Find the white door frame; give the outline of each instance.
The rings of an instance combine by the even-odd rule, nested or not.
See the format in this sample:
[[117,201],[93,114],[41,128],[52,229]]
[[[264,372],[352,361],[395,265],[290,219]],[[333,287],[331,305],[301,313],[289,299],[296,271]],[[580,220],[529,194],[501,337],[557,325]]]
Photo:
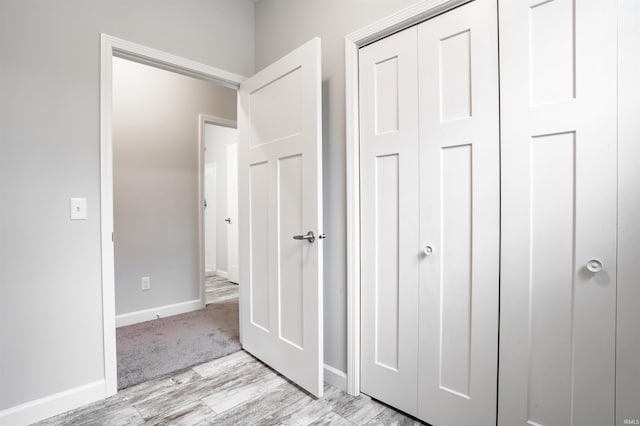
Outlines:
[[198,119],[198,178],[198,189],[200,205],[198,211],[198,226],[200,262],[199,268],[200,272],[200,297],[203,308],[206,304],[205,285],[206,275],[206,271],[204,235],[205,228],[203,203],[205,198],[204,177],[204,168],[205,156],[204,154],[205,140],[204,136],[205,124],[209,124],[237,129],[237,121],[211,115],[203,114],[199,114]]
[[359,125],[359,93],[358,74],[359,70],[358,51],[361,47],[474,0],[423,0],[346,36],[345,45],[346,121],[347,233],[347,389],[350,395],[360,395],[360,326],[361,288],[360,273],[361,269],[360,246],[360,179],[359,154],[360,148]]
[[[116,56],[181,74],[206,80],[237,90],[246,77],[155,49],[101,33],[100,113],[100,207],[102,287],[103,334],[105,389],[105,398],[117,394],[117,374],[116,341],[114,260],[113,235],[113,152],[112,129],[112,76],[113,72],[112,59]],[[202,197],[198,200],[199,219],[201,232],[203,218],[201,206]],[[203,274],[202,243],[202,236],[200,235],[201,269]],[[200,151],[200,179],[202,179],[202,165],[203,157]],[[203,186],[201,181],[198,188],[202,196]]]

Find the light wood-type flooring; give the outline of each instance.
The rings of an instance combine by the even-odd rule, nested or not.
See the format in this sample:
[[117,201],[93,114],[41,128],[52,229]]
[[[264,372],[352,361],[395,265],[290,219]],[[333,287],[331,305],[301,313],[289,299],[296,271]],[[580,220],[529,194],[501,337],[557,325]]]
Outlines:
[[325,396],[320,399],[314,398],[245,352],[241,351],[219,359],[126,389],[107,399],[43,421],[40,425],[261,425],[416,425],[421,423],[365,396],[353,397],[329,385],[325,385]]
[[[330,385],[325,385],[324,398],[316,399],[244,351],[239,352],[128,388],[109,398],[43,421],[38,425],[98,425],[102,426],[137,425],[405,425],[418,425],[422,423],[363,395],[358,397],[351,396]],[[238,286],[216,275],[207,278],[205,289],[207,304],[238,297]]]
[[206,276],[205,285],[205,296],[206,304],[227,300],[238,297],[238,285],[230,282],[225,278],[216,275]]

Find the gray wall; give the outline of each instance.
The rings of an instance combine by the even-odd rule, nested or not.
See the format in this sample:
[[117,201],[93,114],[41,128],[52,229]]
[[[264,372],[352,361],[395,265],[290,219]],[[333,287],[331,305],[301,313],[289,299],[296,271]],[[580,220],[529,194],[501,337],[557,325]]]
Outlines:
[[329,236],[325,243],[324,270],[324,302],[325,364],[346,372],[346,179],[344,51],[344,36],[415,2],[410,0],[263,0],[257,4],[255,13],[256,27],[255,31],[256,69],[261,69],[315,36],[319,36],[322,41],[323,114],[324,232]]
[[[198,211],[202,208],[198,190],[198,150],[199,114],[207,114],[232,120],[236,119],[237,91],[219,85],[114,57],[113,70],[113,127],[115,290],[117,315],[200,299],[199,242]],[[151,290],[142,291],[140,279],[144,276],[151,277]]]
[[[104,378],[100,257],[99,189],[100,175],[99,142],[99,101],[100,33],[106,33],[241,74],[250,75],[254,69],[254,6],[249,0],[64,0],[1,0],[0,5],[0,410]],[[88,220],[71,222],[69,216],[69,197],[88,197]]]
[[[224,272],[228,272],[227,233],[229,225],[223,220],[228,217],[227,206],[227,146],[233,143],[237,143],[237,129],[210,124],[207,124],[205,131],[205,142],[207,146],[207,150],[205,153],[205,162],[216,162],[216,200],[208,200],[210,206],[215,205],[216,211],[216,269]],[[232,220],[237,220],[237,218],[232,218]]]

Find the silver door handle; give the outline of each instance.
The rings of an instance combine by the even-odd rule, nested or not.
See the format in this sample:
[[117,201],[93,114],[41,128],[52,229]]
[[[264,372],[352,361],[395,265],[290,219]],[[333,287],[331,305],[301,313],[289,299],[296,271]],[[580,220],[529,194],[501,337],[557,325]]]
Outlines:
[[312,243],[314,242],[316,238],[313,232],[314,231],[310,231],[305,235],[297,235],[293,236],[293,239],[298,240],[306,240],[310,243]]
[[601,271],[603,267],[603,265],[601,261],[597,259],[592,259],[587,262],[586,266],[589,271],[593,273],[597,273]]
[[231,219],[230,217],[223,220],[229,224],[231,224]]

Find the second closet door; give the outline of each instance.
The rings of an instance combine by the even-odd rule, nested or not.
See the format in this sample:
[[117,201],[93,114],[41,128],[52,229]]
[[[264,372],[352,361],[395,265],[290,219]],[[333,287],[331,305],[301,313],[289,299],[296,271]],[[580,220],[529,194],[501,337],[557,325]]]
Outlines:
[[422,253],[420,263],[419,348],[419,417],[434,425],[495,425],[497,389],[499,266],[499,169],[499,109],[498,86],[497,17],[495,0],[477,0],[418,26],[420,155],[420,200]]

